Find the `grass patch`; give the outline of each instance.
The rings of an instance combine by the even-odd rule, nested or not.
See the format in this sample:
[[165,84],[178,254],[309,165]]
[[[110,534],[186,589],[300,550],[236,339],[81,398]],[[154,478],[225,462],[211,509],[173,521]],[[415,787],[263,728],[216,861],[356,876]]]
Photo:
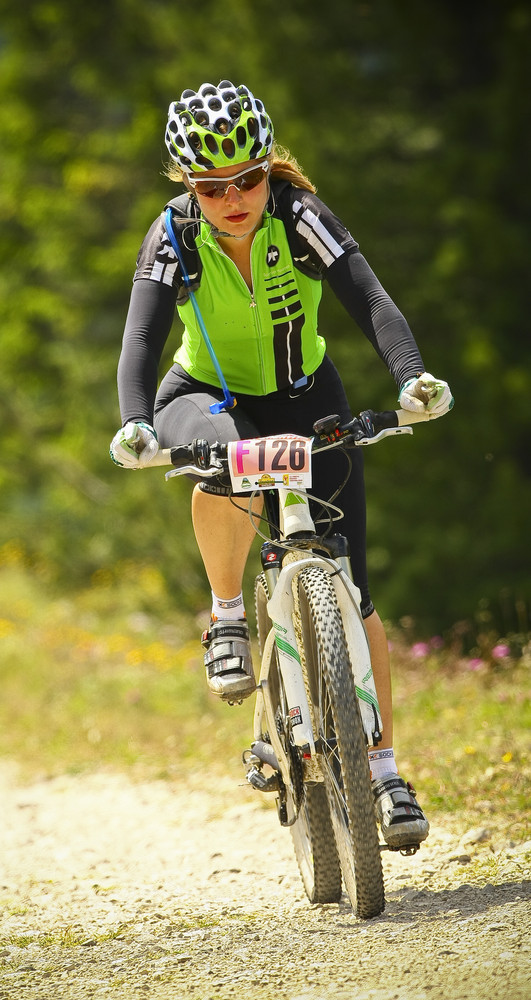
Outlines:
[[193,619],[163,621],[137,611],[128,591],[110,595],[98,582],[91,590],[71,597],[46,598],[40,587],[16,570],[0,573],[3,615],[0,619],[0,636],[3,648],[2,695],[0,706],[0,755],[15,759],[27,778],[83,771],[105,766],[127,768],[158,777],[171,776],[183,767],[208,766],[215,770],[225,770],[227,759],[243,751],[252,733],[252,707],[249,703],[231,711],[207,691],[197,624]]
[[466,824],[502,827],[515,841],[530,837],[528,810],[531,786],[531,717],[529,691],[529,661],[525,655],[516,661],[507,659],[496,667],[472,672],[465,661],[434,654],[428,655],[420,662],[407,657],[407,651],[401,649],[392,654],[394,667],[395,749],[401,771],[415,783],[421,800],[432,816],[440,815],[446,817],[458,812]]
[[[204,775],[239,772],[239,756],[252,737],[253,699],[234,709],[223,705],[206,690],[197,622],[192,618],[163,618],[137,611],[131,574],[123,582],[98,579],[86,592],[49,598],[38,581],[17,565],[0,570],[2,665],[2,698],[0,704],[0,755],[16,761],[25,779],[103,768],[126,769],[132,777],[177,777],[180,773],[201,770]],[[525,824],[531,777],[530,743],[529,648],[520,643],[517,654],[501,642],[490,646],[494,657],[468,658],[437,643],[412,645],[394,634],[392,646],[396,726],[395,747],[401,771],[416,784],[420,799],[434,819],[460,812],[470,824],[502,825],[516,841],[530,836]],[[155,608],[157,583],[147,572],[135,585],[153,589]]]
[[[456,864],[444,867],[445,890],[450,890],[464,885],[478,887],[504,885],[521,877],[522,882],[528,881],[531,868],[531,851],[527,851],[516,857],[512,855],[509,859],[503,851],[493,854],[482,853],[464,865]],[[430,880],[428,876],[426,880],[428,886]]]
[[128,926],[123,924],[116,927],[97,933],[87,940],[87,932],[79,925],[68,925],[53,932],[24,934],[18,935],[12,934],[1,940],[0,945],[23,948],[31,946],[37,946],[41,948],[59,947],[64,948],[73,948],[90,945],[98,945],[109,941],[122,939]]

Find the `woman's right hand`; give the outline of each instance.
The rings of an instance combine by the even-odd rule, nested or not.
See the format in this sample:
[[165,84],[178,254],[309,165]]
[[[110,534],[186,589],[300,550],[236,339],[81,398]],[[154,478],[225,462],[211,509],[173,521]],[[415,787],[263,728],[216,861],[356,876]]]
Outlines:
[[130,421],[119,430],[113,438],[110,447],[110,457],[118,466],[134,469],[142,468],[148,465],[158,452],[158,443],[156,433],[153,427],[144,421]]

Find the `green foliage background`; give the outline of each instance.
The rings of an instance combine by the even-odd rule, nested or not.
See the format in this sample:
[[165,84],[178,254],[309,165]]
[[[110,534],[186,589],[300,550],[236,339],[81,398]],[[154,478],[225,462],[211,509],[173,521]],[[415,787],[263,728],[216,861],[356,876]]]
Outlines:
[[[207,602],[205,581],[188,520],[189,485],[165,482],[160,470],[131,475],[112,466],[107,446],[118,424],[115,373],[136,253],[145,232],[172,189],[162,172],[166,107],[186,87],[226,77],[246,84],[265,101],[276,124],[277,137],[295,153],[319,187],[319,193],[344,220],[415,331],[428,370],[450,381],[457,403],[449,418],[418,428],[413,437],[368,452],[369,548],[373,595],[385,617],[415,616],[420,627],[442,630],[458,619],[491,614],[502,632],[525,628],[528,595],[531,407],[529,240],[531,213],[529,101],[531,53],[531,10],[525,0],[436,0],[428,4],[415,0],[332,0],[326,5],[300,0],[281,5],[268,0],[195,1],[110,0],[78,5],[65,0],[0,1],[0,396],[2,437],[0,546],[23,548],[28,566],[56,590],[76,590],[103,573],[134,565],[161,567],[166,585],[157,605],[199,611]],[[321,326],[356,408],[394,406],[396,389],[372,349],[329,293],[325,298]],[[142,609],[154,601],[139,583],[133,601]],[[178,338],[178,325],[164,361],[168,363]]]

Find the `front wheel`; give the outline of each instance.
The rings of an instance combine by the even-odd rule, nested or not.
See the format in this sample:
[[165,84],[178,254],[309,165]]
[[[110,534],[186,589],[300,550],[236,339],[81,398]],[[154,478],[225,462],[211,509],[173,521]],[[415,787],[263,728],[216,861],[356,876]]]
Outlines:
[[359,917],[371,918],[383,911],[385,902],[381,861],[365,736],[355,690],[354,679],[347,645],[333,586],[326,571],[313,567],[300,571],[297,584],[300,625],[301,658],[304,663],[314,716],[315,734],[319,741],[320,757],[334,832],[345,886],[353,908]]
[[[302,769],[298,749],[290,742],[289,715],[276,655],[271,662],[268,681],[275,708],[275,720],[276,730],[281,737],[288,757],[292,763],[289,795],[296,804],[297,819],[289,828],[294,847],[297,863],[307,897],[312,904],[339,902],[342,892],[342,877],[326,791],[324,783],[311,784],[302,782]],[[261,574],[255,582],[255,605],[259,648],[262,655],[267,635],[272,625],[267,610],[268,595],[265,577]]]

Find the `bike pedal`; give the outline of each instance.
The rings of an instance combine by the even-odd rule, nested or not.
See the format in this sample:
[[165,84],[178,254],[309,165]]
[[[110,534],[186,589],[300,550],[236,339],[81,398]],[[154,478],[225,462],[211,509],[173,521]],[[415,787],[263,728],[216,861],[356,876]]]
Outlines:
[[420,847],[420,844],[415,844],[413,845],[407,845],[399,849],[401,855],[406,856],[412,856],[416,854]]
[[382,843],[378,845],[381,852],[387,850],[395,853],[399,853],[404,856],[414,856],[420,848],[421,844],[402,845],[393,847],[386,843]]
[[251,767],[246,776],[247,780],[253,788],[262,792],[271,792],[279,790],[278,774],[276,772],[267,778],[257,767]]

